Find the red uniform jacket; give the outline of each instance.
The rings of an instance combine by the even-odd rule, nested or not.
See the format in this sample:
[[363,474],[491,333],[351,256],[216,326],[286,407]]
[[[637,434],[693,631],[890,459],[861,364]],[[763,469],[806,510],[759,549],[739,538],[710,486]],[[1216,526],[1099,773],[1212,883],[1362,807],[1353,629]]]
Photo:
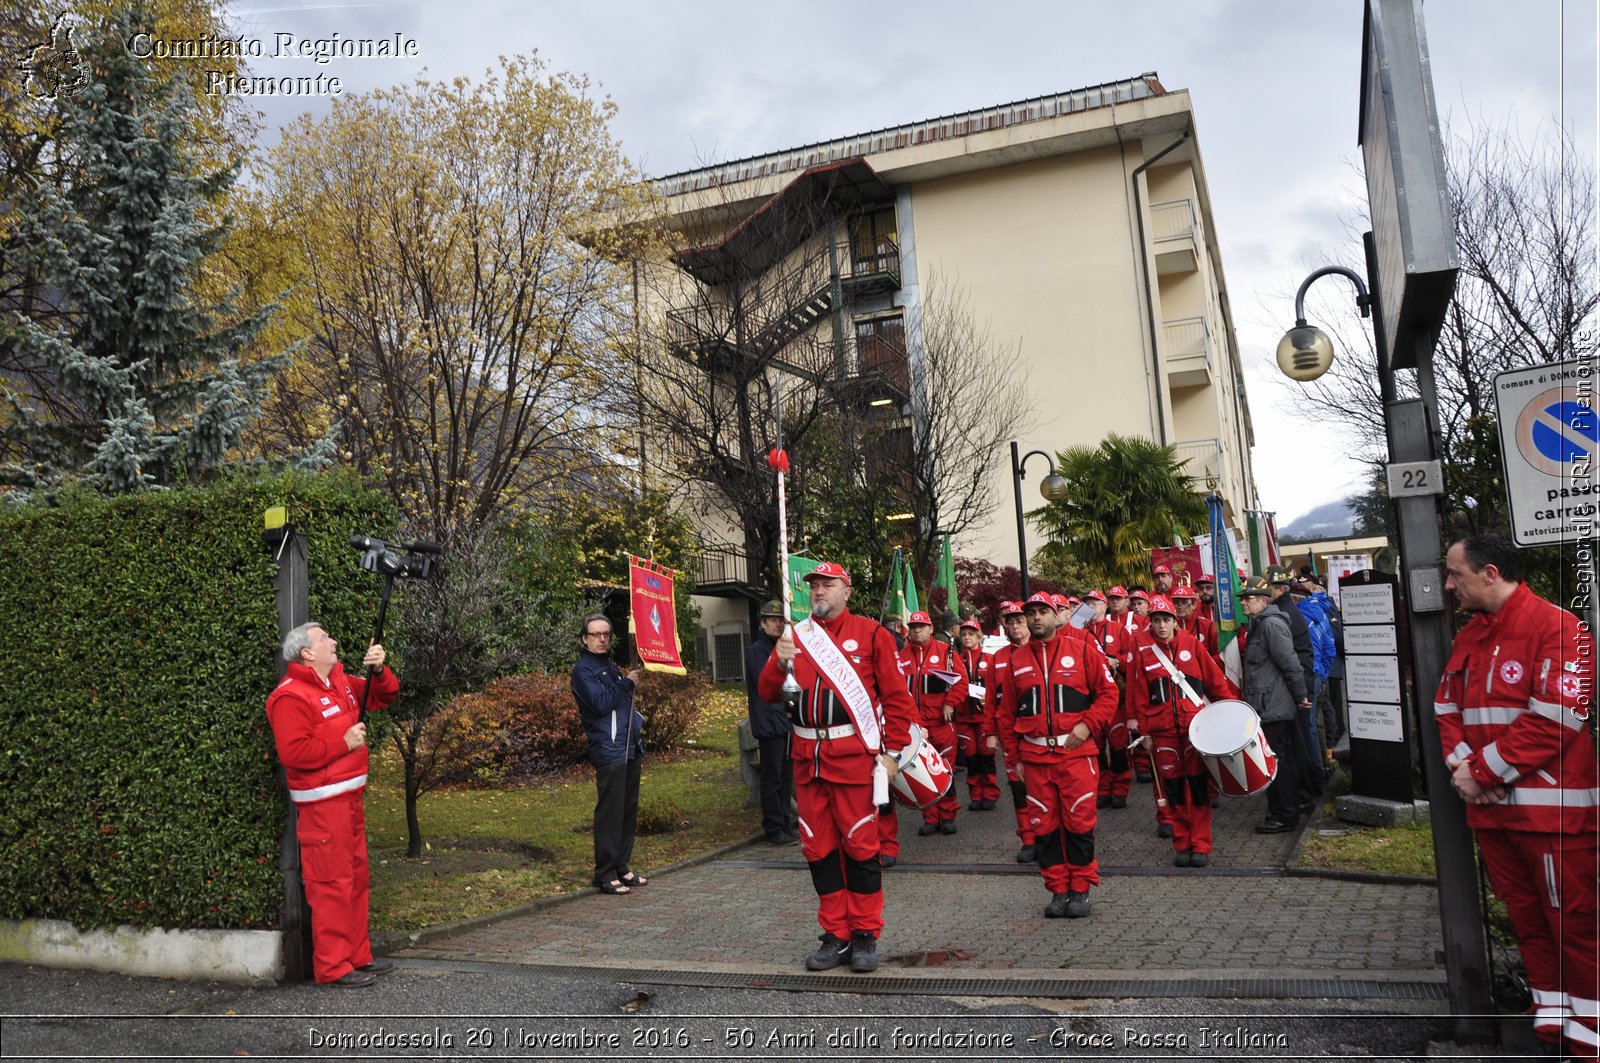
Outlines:
[[1218,637],[1214,622],[1201,614],[1198,609],[1187,621],[1178,619],[1179,630],[1194,636],[1214,658],[1218,653]]
[[[945,724],[944,710],[947,706],[957,710],[967,699],[968,680],[957,653],[952,653],[951,645],[934,641],[923,647],[909,641],[900,651],[900,664],[918,711],[918,718],[925,730]],[[958,678],[952,683],[935,673],[957,673]]]
[[[998,732],[1008,761],[1019,756],[1024,763],[1050,761],[1068,757],[1098,755],[1097,740],[1114,718],[1119,692],[1100,650],[1084,632],[1067,626],[1046,642],[1032,640],[1011,650],[1008,668],[1001,675],[1002,692],[997,713]],[[1029,737],[1049,738],[1064,737],[1079,723],[1087,724],[1091,737],[1073,749],[1024,741]]]
[[[1190,722],[1204,706],[1187,697],[1155,655],[1156,640],[1149,633],[1139,636],[1128,657],[1127,697],[1130,715],[1136,717],[1141,733],[1155,735],[1187,734]],[[1163,652],[1197,695],[1210,699],[1236,699],[1239,692],[1226,677],[1216,659],[1190,634],[1180,630],[1175,632],[1171,642],[1159,644]]]
[[[884,747],[895,752],[910,744],[909,728],[916,714],[900,664],[892,634],[874,620],[846,612],[820,624],[853,667],[880,712]],[[797,732],[791,740],[796,779],[802,782],[817,780],[866,785],[871,779],[872,758],[857,735],[849,734],[836,738],[808,739]],[[793,670],[803,691],[799,717],[790,719],[797,727],[813,729],[854,725],[848,708],[807,653],[797,644]],[[758,694],[763,700],[781,703],[784,672],[773,653],[758,679]]]
[[[367,679],[347,676],[342,665],[336,663],[325,683],[309,665],[291,661],[282,680],[266,701],[266,712],[273,731],[278,757],[284,766],[291,800],[297,803],[312,803],[365,787],[370,756],[366,745],[348,749],[343,735],[358,722],[361,692],[366,688]],[[393,670],[383,667],[373,680],[366,708],[379,710],[392,702],[400,689]]]
[[[1002,682],[1009,669],[1011,656],[1019,644],[1011,643],[997,649],[991,656],[989,674],[989,681],[986,691],[983,714],[984,718],[983,735],[999,735],[998,712],[1002,688]],[[1022,645],[1026,644],[1028,640],[1025,635]]]
[[1486,788],[1505,786],[1506,798],[1494,804],[1466,806],[1468,824],[1475,827],[1593,835],[1599,827],[1596,753],[1586,723],[1593,696],[1593,645],[1572,614],[1537,596],[1522,583],[1497,613],[1478,615],[1458,632],[1435,698],[1434,711],[1445,756],[1470,763],[1473,778]]
[[[980,735],[991,734],[984,726],[987,716],[985,705],[993,660],[993,655],[980,649],[972,650],[958,648],[954,654],[969,682],[968,694],[957,707],[955,718],[957,722],[980,725]],[[983,696],[975,696],[971,689],[972,684],[984,688]]]

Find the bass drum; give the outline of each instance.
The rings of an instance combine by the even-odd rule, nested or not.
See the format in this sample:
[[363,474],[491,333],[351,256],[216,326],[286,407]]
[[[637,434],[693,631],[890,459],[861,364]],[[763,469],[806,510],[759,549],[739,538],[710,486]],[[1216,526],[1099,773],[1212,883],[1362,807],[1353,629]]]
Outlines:
[[933,747],[920,726],[913,724],[910,729],[911,741],[904,749],[892,754],[900,769],[889,781],[891,794],[897,803],[913,809],[923,809],[937,802],[947,794],[953,784],[953,773],[937,749]]
[[1261,728],[1258,715],[1249,704],[1241,700],[1227,699],[1210,703],[1192,719],[1189,729],[1189,742],[1203,759],[1220,792],[1229,797],[1249,797],[1264,791],[1276,775],[1278,760]]

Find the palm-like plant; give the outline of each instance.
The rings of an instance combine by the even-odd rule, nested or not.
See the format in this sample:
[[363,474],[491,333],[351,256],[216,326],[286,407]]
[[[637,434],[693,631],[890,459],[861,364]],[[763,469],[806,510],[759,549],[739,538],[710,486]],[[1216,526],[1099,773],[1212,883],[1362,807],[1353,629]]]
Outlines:
[[1191,537],[1208,527],[1208,510],[1193,478],[1184,473],[1172,447],[1162,447],[1148,440],[1111,433],[1097,446],[1073,446],[1057,453],[1056,470],[1070,484],[1067,495],[1027,514],[1036,528],[1050,540],[1040,553],[1071,556],[1107,582],[1144,583],[1148,577],[1150,549],[1171,544],[1175,533]]

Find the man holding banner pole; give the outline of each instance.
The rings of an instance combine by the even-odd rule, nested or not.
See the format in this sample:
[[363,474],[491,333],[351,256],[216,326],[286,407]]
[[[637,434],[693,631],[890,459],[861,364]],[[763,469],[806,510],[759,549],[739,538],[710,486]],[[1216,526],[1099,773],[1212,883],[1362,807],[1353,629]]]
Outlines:
[[887,778],[899,769],[887,750],[907,747],[915,711],[892,636],[876,621],[849,613],[850,576],[840,565],[826,561],[806,576],[811,596],[812,615],[783,634],[761,675],[757,691],[766,700],[781,700],[786,671],[791,667],[802,693],[792,709],[794,770],[802,847],[817,895],[821,947],[804,961],[807,969],[819,972],[848,962],[854,973],[877,970],[876,941],[883,927],[877,822],[879,797],[874,791],[874,766],[880,764]]

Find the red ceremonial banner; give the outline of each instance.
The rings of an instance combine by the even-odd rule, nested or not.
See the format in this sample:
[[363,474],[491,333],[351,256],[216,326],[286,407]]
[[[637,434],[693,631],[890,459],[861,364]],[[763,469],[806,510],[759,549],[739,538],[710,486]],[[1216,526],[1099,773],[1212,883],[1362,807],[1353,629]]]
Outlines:
[[1186,547],[1152,548],[1151,570],[1157,565],[1165,564],[1172,570],[1175,585],[1186,584],[1194,586],[1204,573],[1199,546],[1191,545]]
[[676,629],[673,570],[649,560],[630,555],[630,614],[629,625],[637,653],[646,671],[666,672],[679,675],[686,675]]

